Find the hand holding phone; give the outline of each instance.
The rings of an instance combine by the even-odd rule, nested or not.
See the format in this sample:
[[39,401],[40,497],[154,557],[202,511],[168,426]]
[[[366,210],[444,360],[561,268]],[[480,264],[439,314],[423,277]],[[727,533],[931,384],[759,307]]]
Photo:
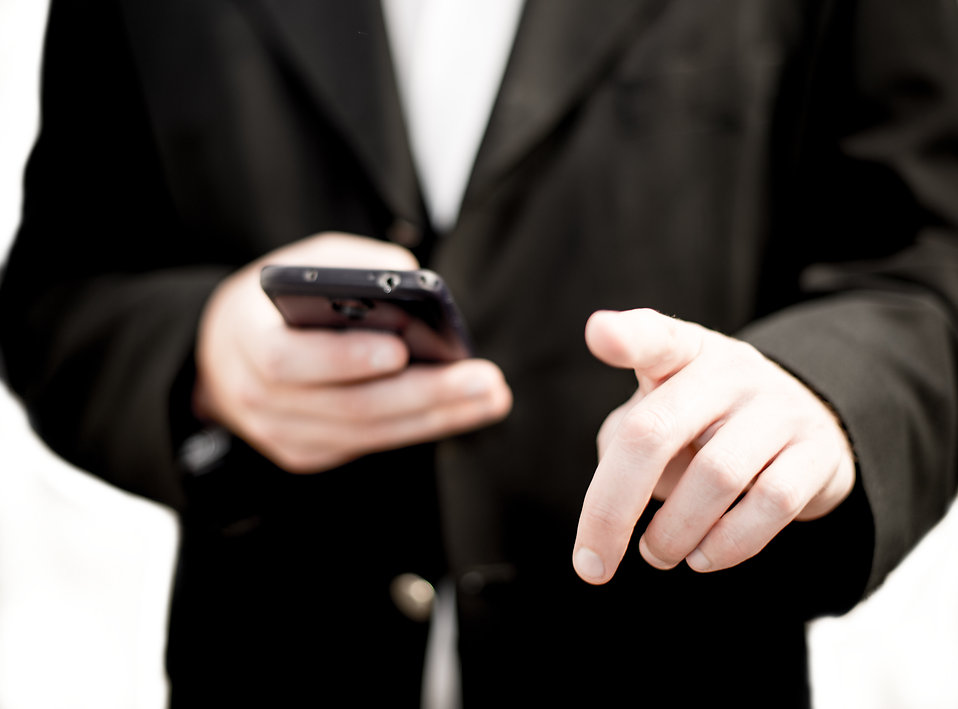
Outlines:
[[[492,362],[465,356],[469,349],[457,314],[442,286],[421,280],[414,257],[394,244],[346,234],[320,234],[280,248],[230,275],[214,290],[200,319],[196,350],[195,412],[199,418],[224,426],[281,467],[295,473],[318,473],[367,454],[439,439],[493,423],[506,416],[511,406],[511,393],[500,369]],[[321,274],[314,266],[294,266],[292,271],[274,272],[268,277],[277,305],[264,294],[263,267],[267,264],[371,265],[380,274],[400,275],[400,280],[362,281],[370,293],[339,292],[330,299],[314,293]],[[413,291],[415,298],[399,299],[395,296]],[[316,310],[316,302],[329,304],[328,310]]]

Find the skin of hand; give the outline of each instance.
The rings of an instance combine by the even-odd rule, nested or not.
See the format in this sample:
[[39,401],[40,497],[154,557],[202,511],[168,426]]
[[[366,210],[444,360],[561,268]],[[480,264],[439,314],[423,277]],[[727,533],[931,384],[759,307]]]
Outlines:
[[598,435],[599,463],[583,503],[573,554],[573,565],[580,578],[595,585],[609,582],[622,560],[639,518],[652,496],[664,502],[637,543],[641,554],[651,566],[665,570],[684,562],[700,573],[732,567],[754,556],[792,520],[810,520],[830,513],[851,493],[856,476],[853,450],[836,415],[814,392],[748,344],[700,326],[647,310],[598,311],[586,325],[586,341],[593,354],[610,366],[634,369],[639,385],[635,396],[608,416]]
[[194,410],[199,417],[222,424],[281,467],[293,473],[316,473],[336,467],[366,454],[434,440],[493,423],[507,416],[513,398],[500,369],[487,360],[472,359],[446,364],[410,364],[405,344],[394,334],[357,330],[296,329],[288,327],[262,290],[258,277],[265,264],[414,269],[419,267],[412,253],[394,244],[347,234],[323,233],[276,250],[225,279],[210,297],[200,322],[196,354],[197,376],[194,388]]

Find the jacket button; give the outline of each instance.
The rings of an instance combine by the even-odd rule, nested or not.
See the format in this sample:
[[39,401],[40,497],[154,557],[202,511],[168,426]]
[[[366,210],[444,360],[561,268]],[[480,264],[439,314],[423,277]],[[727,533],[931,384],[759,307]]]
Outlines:
[[422,243],[424,237],[422,229],[411,221],[401,218],[397,218],[390,226],[386,233],[388,239],[397,244],[410,249],[417,247]]
[[396,577],[390,584],[390,594],[395,605],[406,617],[413,621],[424,622],[430,619],[435,596],[435,590],[431,583],[414,573],[405,573]]

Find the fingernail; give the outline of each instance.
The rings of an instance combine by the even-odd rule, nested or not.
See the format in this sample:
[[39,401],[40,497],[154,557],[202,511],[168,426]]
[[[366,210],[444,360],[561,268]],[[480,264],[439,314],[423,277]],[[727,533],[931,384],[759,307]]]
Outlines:
[[574,567],[579,576],[586,580],[597,581],[603,580],[605,576],[605,569],[603,561],[595,552],[588,548],[582,547],[577,550],[574,555],[573,562]]
[[712,562],[699,548],[690,553],[686,560],[689,566],[696,571],[709,571],[712,567]]

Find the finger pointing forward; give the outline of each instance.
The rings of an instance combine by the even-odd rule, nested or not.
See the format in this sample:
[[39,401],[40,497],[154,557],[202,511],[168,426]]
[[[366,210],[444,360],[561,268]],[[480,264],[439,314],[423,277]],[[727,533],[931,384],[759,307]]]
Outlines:
[[[574,568],[583,579],[592,583],[604,583],[610,579],[629,545],[634,526],[648,503],[657,482],[671,459],[708,425],[716,413],[713,403],[700,397],[705,391],[697,387],[685,403],[676,400],[664,387],[659,396],[655,390],[695,360],[702,350],[705,330],[696,325],[667,317],[651,310],[635,310],[624,312],[598,312],[591,317],[586,329],[586,340],[594,355],[611,366],[635,369],[644,401],[617,416],[611,436],[612,441],[602,457],[583,504],[573,558]],[[695,412],[691,417],[685,413],[690,409]]]

